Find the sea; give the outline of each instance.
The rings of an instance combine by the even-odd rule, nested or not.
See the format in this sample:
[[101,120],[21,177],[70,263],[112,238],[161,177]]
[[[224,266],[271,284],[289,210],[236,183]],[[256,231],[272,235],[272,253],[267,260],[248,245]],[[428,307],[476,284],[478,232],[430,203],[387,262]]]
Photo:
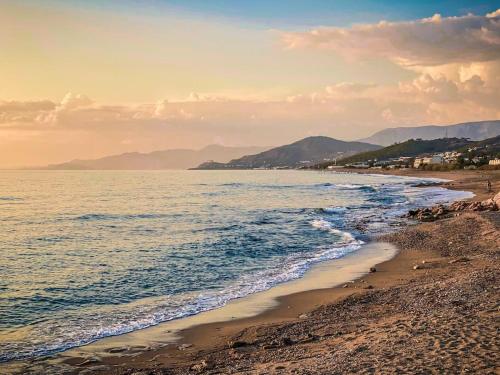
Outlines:
[[316,263],[338,259],[358,250],[376,235],[394,230],[409,223],[403,216],[409,209],[469,197],[470,193],[447,190],[435,185],[438,180],[376,175],[282,170],[246,171],[0,171],[0,362],[37,358],[87,344],[109,336],[119,335],[224,306],[228,302],[301,277]]

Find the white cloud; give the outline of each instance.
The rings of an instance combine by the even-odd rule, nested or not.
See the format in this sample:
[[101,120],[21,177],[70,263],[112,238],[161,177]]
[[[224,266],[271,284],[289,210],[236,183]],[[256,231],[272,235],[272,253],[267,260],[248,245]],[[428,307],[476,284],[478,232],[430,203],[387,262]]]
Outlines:
[[349,59],[355,59],[377,57],[384,57],[402,66],[429,66],[456,63],[465,63],[496,60],[500,59],[500,9],[485,16],[468,15],[457,17],[442,17],[438,14],[431,17],[413,21],[395,22],[382,21],[375,24],[360,24],[348,28],[330,27],[323,27],[304,32],[288,32],[282,33],[282,38],[287,48],[299,48],[306,47],[332,50]]
[[61,110],[68,110],[80,108],[87,107],[91,106],[94,102],[87,97],[87,96],[80,94],[67,93],[62,100],[59,106],[57,107]]
[[93,102],[87,96],[79,94],[67,93],[60,102],[48,111],[41,111],[36,117],[36,121],[43,124],[47,124],[54,125],[58,123],[60,119],[72,111],[78,110],[84,108],[88,108],[92,106]]

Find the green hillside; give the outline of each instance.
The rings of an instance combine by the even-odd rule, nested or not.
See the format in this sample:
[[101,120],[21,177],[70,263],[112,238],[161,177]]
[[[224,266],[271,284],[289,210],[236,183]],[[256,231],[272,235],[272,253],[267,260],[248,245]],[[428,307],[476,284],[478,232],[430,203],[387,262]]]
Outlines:
[[473,152],[480,153],[486,153],[490,155],[497,156],[500,152],[500,135],[495,137],[490,138],[480,141],[472,142],[472,143],[457,150],[461,152],[468,152],[469,149],[477,149]]
[[[414,157],[423,154],[449,151],[456,150],[470,145],[474,143],[466,139],[456,138],[443,138],[439,139],[431,140],[412,139],[401,143],[397,143],[387,147],[377,150],[360,153],[340,160],[336,164],[342,165],[365,162],[377,160],[384,160],[401,157]],[[316,167],[320,169],[325,168],[333,164],[330,162],[317,165]]]

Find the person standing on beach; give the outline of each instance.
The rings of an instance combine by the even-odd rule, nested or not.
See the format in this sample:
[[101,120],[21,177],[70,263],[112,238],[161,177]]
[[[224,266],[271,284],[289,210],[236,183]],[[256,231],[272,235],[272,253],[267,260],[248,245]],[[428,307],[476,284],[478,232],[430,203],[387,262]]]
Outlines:
[[491,189],[492,187],[491,182],[489,178],[487,181],[487,192],[489,193],[493,190]]

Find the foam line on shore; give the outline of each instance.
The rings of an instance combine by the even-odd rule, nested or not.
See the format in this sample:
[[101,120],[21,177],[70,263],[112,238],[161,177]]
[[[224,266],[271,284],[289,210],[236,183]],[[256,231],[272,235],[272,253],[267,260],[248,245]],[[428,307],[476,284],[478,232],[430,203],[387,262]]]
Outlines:
[[359,278],[368,273],[371,266],[384,262],[394,257],[397,253],[398,249],[389,243],[373,242],[363,245],[360,249],[341,258],[316,264],[308,270],[302,278],[277,285],[270,289],[230,301],[225,306],[180,319],[163,323],[123,335],[104,338],[86,346],[75,348],[61,354],[60,358],[87,357],[93,355],[109,355],[111,349],[141,346],[152,348],[177,342],[180,338],[179,332],[199,325],[252,317],[277,306],[279,297],[312,290],[331,288]]

